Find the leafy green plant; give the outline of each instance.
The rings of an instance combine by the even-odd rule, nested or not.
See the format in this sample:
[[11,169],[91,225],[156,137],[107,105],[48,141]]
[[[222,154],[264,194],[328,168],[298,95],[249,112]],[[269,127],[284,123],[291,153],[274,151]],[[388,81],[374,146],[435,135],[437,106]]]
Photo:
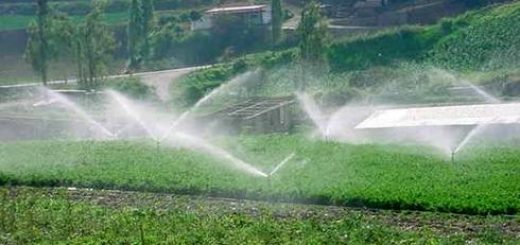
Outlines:
[[0,144],[0,173],[4,183],[15,185],[50,186],[68,186],[110,189],[118,189],[189,194],[203,194],[216,196],[369,207],[376,208],[442,211],[471,214],[516,214],[520,209],[519,191],[518,158],[519,153],[517,145],[482,148],[476,147],[458,155],[455,164],[421,146],[376,145],[354,145],[308,140],[300,136],[271,135],[224,139],[220,144],[229,149],[237,156],[267,172],[294,150],[297,157],[269,179],[251,176],[236,169],[227,163],[193,151],[171,149],[163,145],[158,152],[157,145],[139,141],[131,142],[120,141],[108,142],[73,142],[59,141]]
[[[118,244],[160,244],[164,243],[187,244],[272,244],[345,243],[352,244],[427,243],[463,244],[468,241],[484,244],[491,244],[503,242],[513,244],[519,240],[505,231],[490,229],[510,221],[502,217],[485,217],[472,219],[468,229],[454,231],[440,231],[436,228],[426,224],[460,224],[458,220],[445,215],[429,214],[405,214],[386,212],[372,212],[356,210],[329,209],[320,207],[249,202],[244,201],[237,204],[222,200],[212,200],[195,199],[179,196],[172,196],[135,193],[55,189],[11,188],[0,188],[0,243],[6,244],[49,243],[93,244],[101,243]],[[471,223],[486,227],[486,232],[476,238]],[[395,224],[396,220],[414,220],[412,229]]]
[[118,78],[110,80],[106,82],[106,86],[127,95],[132,98],[139,99],[150,99],[154,97],[154,92],[153,88],[145,84],[141,81],[139,77],[132,76],[130,77]]

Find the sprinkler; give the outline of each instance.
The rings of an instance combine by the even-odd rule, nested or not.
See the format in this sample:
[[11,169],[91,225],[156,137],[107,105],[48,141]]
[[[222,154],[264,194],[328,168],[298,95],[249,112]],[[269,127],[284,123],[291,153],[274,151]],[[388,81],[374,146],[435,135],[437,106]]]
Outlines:
[[155,140],[156,144],[156,162],[159,162],[159,157],[160,147],[160,143],[162,143],[158,140]]
[[455,164],[455,157],[456,151],[452,151],[451,154],[451,163],[454,164]]

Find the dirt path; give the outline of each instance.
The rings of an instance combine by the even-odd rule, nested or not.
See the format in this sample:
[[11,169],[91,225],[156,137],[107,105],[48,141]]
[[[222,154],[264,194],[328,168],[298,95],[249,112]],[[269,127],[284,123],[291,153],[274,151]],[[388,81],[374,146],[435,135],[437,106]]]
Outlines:
[[163,101],[167,101],[170,100],[170,86],[172,82],[193,71],[204,68],[205,67],[188,67],[190,68],[177,69],[173,70],[169,70],[154,72],[138,73],[133,75],[141,77],[142,81],[146,84],[155,88],[157,96]]
[[[198,67],[192,67],[176,69],[148,72],[137,73],[130,75],[116,75],[106,77],[108,78],[122,78],[130,76],[136,76],[141,77],[143,82],[149,85],[154,87],[159,98],[164,101],[168,100],[170,97],[169,89],[171,82],[193,71],[209,67],[210,66],[200,66]],[[25,83],[27,84],[8,85],[0,86],[0,89],[12,89],[33,87],[37,86],[41,86],[41,83]],[[54,81],[49,81],[48,84],[51,85],[57,85],[71,83],[76,83],[76,80],[58,80]]]
[[294,14],[293,18],[290,19],[284,22],[282,26],[282,29],[291,30],[296,30],[301,20],[301,14],[302,10],[300,7],[290,4],[287,3],[284,7],[288,9]]

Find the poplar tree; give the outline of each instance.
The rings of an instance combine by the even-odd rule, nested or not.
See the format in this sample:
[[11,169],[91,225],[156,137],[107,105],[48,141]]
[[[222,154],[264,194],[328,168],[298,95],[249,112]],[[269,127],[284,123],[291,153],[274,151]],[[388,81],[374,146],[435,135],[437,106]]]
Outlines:
[[143,14],[141,2],[140,0],[132,0],[129,13],[128,36],[128,42],[129,64],[129,69],[133,70],[137,69],[142,59],[140,49],[143,45],[142,43],[143,39],[142,37],[144,32],[142,22],[143,24]]
[[282,29],[282,27],[284,16],[281,0],[272,0],[271,4],[272,10],[272,34],[273,46],[281,39]]
[[47,0],[37,0],[37,21],[30,23],[28,29],[29,37],[25,53],[25,57],[27,61],[31,64],[32,68],[40,75],[43,85],[46,86],[48,78],[48,55],[49,51],[48,36],[48,17],[49,11],[48,7]]
[[149,57],[151,49],[149,39],[150,35],[154,28],[154,13],[153,0],[132,0],[129,13],[128,36],[129,67],[132,70],[138,69],[142,62]]
[[300,42],[299,46],[300,52],[300,57],[307,62],[311,62],[322,61],[324,56],[323,55],[326,47],[327,35],[327,25],[323,16],[322,16],[319,4],[314,0],[310,0],[307,4],[302,12],[301,21],[297,29],[297,31],[300,36]]
[[327,34],[327,25],[323,16],[322,16],[319,4],[314,0],[309,0],[302,12],[301,21],[297,29],[300,38],[299,51],[300,62],[302,71],[298,89],[303,90],[306,86],[306,81],[308,76],[307,72],[317,72],[322,68],[325,63],[324,56],[326,50]]
[[103,12],[104,6],[103,2],[95,1],[92,8],[91,12],[87,15],[84,23],[78,25],[75,35],[76,46],[75,44],[76,61],[78,62],[78,73],[80,86],[84,89],[94,89],[99,87],[102,77],[107,73],[106,69],[107,65],[111,58],[111,55],[116,46],[115,39],[105,23],[103,21]]
[[144,40],[143,45],[141,52],[141,56],[145,58],[145,59],[149,58],[150,53],[151,49],[149,39],[150,39],[150,35],[154,28],[155,21],[154,18],[154,7],[153,0],[142,0],[143,22],[142,21],[143,29],[143,36]]

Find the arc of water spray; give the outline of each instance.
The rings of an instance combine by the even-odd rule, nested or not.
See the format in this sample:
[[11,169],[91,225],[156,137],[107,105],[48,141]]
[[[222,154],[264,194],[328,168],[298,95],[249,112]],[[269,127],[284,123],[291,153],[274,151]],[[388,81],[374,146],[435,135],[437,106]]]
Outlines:
[[307,115],[308,115],[319,131],[322,136],[328,137],[330,129],[328,125],[328,120],[323,119],[325,118],[323,114],[316,103],[314,101],[308,94],[299,92],[295,94],[299,101]]
[[[459,152],[474,138],[484,131],[490,125],[488,124],[478,124],[472,129],[455,149],[452,153],[452,161],[453,159],[455,154]],[[488,102],[488,103],[497,104],[502,102],[501,100],[495,97],[468,81],[463,82],[467,85]]]
[[134,124],[132,123],[133,124],[128,124],[124,126],[118,130],[114,133],[115,137],[118,137],[127,130],[131,128]]
[[246,78],[258,72],[260,70],[256,70],[252,72],[250,71],[238,76],[232,80],[226,83],[224,83],[218,87],[214,89],[208,94],[202,98],[198,101],[191,108],[180,115],[171,125],[167,130],[165,134],[159,141],[161,141],[169,137],[173,130],[197,109],[203,105],[212,98],[222,91],[222,90],[234,85],[237,83],[241,82]]
[[[172,134],[172,137],[180,141],[180,143],[191,148],[195,148],[206,152],[210,154],[221,158],[230,161],[235,167],[239,169],[260,177],[268,177],[268,175],[251,165],[239,159],[228,152],[205,141],[199,138],[183,133],[176,132]],[[177,143],[176,141],[172,143]]]
[[483,90],[477,86],[468,81],[463,82],[472,89],[479,95],[487,102],[490,103],[497,104],[502,102],[501,100],[493,96],[487,92]]
[[[179,132],[169,133],[166,137],[162,138],[171,140],[171,143],[183,145],[188,148],[197,149],[217,157],[230,161],[236,168],[254,175],[262,177],[266,177],[269,176],[253,166],[239,159],[228,152],[209,143],[204,140],[191,135]],[[132,103],[123,96],[114,91],[108,93],[113,96],[121,107],[131,116],[131,119],[135,121],[141,127],[152,137],[154,136],[151,131],[144,122],[138,112],[131,109]],[[161,141],[155,140],[158,144]]]
[[110,138],[114,137],[114,134],[98,122],[95,120],[83,110],[76,105],[71,101],[62,95],[58,93],[48,89],[43,90],[50,96],[67,107],[68,108],[73,111],[78,115],[85,120],[90,124],[94,126],[101,131],[104,135],[109,137]]
[[272,176],[273,175],[282,167],[288,162],[295,156],[295,153],[294,152],[292,153],[278,164],[268,175],[268,176]]
[[143,130],[145,130],[149,137],[150,137],[154,140],[157,141],[156,137],[152,130],[151,130],[137,113],[129,107],[130,101],[120,94],[119,93],[112,90],[107,90],[107,92],[132,119],[140,125]]
[[476,125],[468,134],[464,139],[457,147],[453,152],[453,154],[455,154],[462,150],[470,141],[484,131],[490,125],[488,124],[478,124],[480,125]]

